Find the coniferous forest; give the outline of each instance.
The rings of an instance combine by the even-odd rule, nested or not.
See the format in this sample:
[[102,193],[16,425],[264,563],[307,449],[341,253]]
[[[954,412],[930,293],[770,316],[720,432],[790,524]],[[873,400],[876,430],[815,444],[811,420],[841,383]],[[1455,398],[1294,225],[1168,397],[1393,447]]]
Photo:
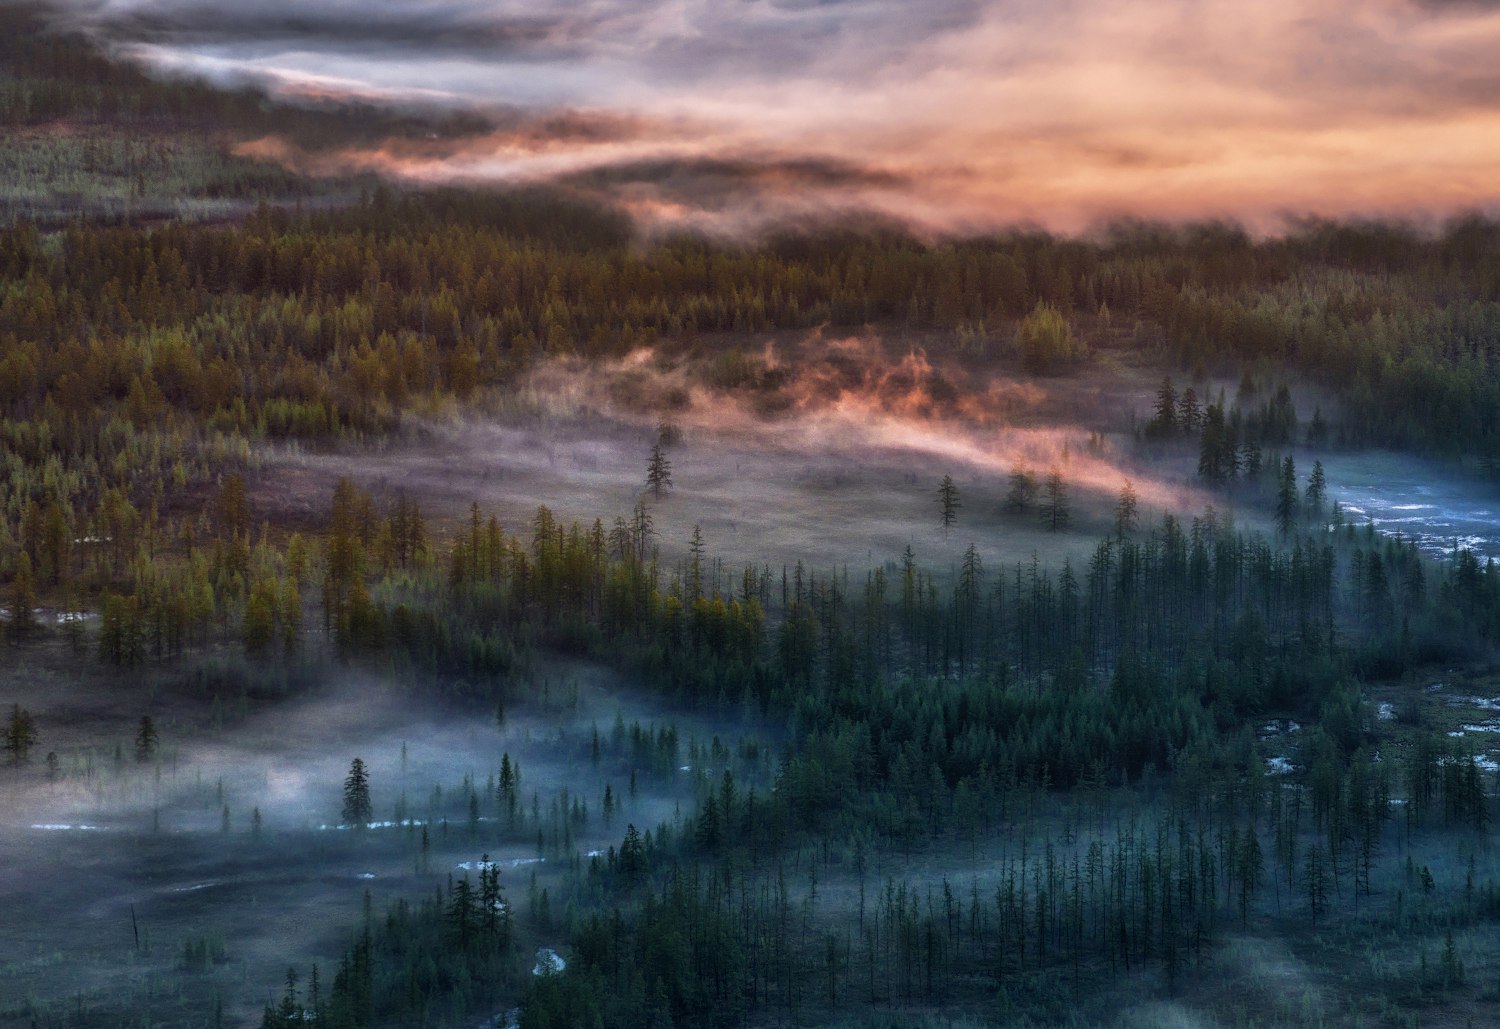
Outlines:
[[[563,185],[426,186],[364,174],[311,174],[236,146],[274,131],[324,148],[377,139],[457,139],[489,130],[480,116],[329,101],[290,104],[256,88],[154,76],[29,7],[6,7],[0,53],[0,810],[0,1026],[477,1026],[1484,1025],[1500,1021],[1500,663],[1500,535],[1484,525],[1500,484],[1500,223],[1476,213],[1433,224],[1307,218],[1268,236],[1229,223],[1119,223],[1079,236],[1024,229],[936,236],[877,218],[782,226],[744,237],[641,229],[621,210]],[[1433,519],[1440,486],[1478,510],[1467,529]]]

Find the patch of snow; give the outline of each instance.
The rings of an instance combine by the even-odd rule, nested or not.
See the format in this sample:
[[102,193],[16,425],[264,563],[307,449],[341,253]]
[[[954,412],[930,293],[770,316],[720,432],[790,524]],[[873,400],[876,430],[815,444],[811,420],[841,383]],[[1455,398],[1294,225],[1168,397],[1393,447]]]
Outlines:
[[533,969],[533,976],[541,976],[549,974],[560,974],[566,969],[566,962],[553,948],[541,947],[536,950],[536,963]]
[[[1493,771],[1500,769],[1500,765],[1492,758],[1486,754],[1482,753],[1473,755],[1472,762],[1483,771]],[[1465,760],[1461,758],[1445,757],[1437,760],[1436,764],[1440,766],[1447,766]]]
[[[408,819],[399,821],[387,820],[365,823],[363,828],[370,830],[413,827],[418,827],[427,824],[424,820]],[[353,823],[323,823],[318,826],[318,831],[347,831],[356,827]]]
[[1287,758],[1283,756],[1274,756],[1266,759],[1267,768],[1268,774],[1277,775],[1284,775],[1291,774],[1295,769],[1294,764]]
[[102,831],[102,827],[89,824],[45,823],[37,823],[30,826],[33,830],[48,831]]
[[1382,702],[1378,705],[1377,714],[1377,719],[1383,721],[1391,721],[1395,719],[1395,709],[1393,704],[1389,702]]
[[465,871],[486,871],[499,866],[514,868],[545,862],[546,858],[536,857],[516,858],[506,862],[494,861],[487,862],[478,860],[461,862],[454,868]]
[[372,880],[376,878],[375,872],[360,872],[356,877],[357,878],[363,880]]

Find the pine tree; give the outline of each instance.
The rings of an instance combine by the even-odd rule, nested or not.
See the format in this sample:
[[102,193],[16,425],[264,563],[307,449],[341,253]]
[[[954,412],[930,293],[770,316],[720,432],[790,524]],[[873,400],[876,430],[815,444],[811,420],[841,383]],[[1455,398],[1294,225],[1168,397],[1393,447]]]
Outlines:
[[368,777],[365,763],[357,757],[352,760],[350,771],[344,782],[343,793],[342,820],[347,824],[362,826],[370,821],[372,814]]
[[656,499],[660,499],[664,493],[673,486],[670,461],[666,456],[662,443],[658,441],[653,446],[646,479],[646,486]]
[[942,524],[945,532],[950,529],[956,523],[957,513],[961,505],[958,496],[957,488],[952,479],[951,475],[944,475],[937,492]]

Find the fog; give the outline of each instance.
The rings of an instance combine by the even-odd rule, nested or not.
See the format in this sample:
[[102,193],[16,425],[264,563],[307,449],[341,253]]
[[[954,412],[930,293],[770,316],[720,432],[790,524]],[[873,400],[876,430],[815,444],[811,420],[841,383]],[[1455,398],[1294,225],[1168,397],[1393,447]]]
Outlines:
[[[32,696],[21,676],[7,672],[2,685],[38,715],[45,746],[59,755],[56,773],[39,760],[0,781],[0,905],[8,914],[0,955],[0,1025],[22,1016],[29,1001],[53,1011],[177,1014],[197,1022],[212,1005],[207,989],[221,993],[230,1025],[255,1020],[290,963],[320,962],[329,981],[368,892],[377,913],[388,899],[425,895],[436,877],[473,873],[485,853],[500,866],[508,901],[524,913],[533,873],[546,886],[571,860],[617,846],[628,821],[647,829],[691,813],[698,779],[724,770],[691,767],[689,749],[719,736],[731,755],[753,724],[721,725],[653,708],[631,684],[591,664],[547,662],[535,681],[521,684],[502,725],[481,711],[446,709],[426,695],[423,682],[321,668],[309,693],[241,715],[232,701],[226,714],[181,696],[156,699],[161,747],[150,761],[137,761],[133,741],[137,720],[115,717],[81,729],[64,715],[71,706],[111,707],[90,682],[69,683],[63,674]],[[617,724],[678,728],[680,753],[640,766],[615,741]],[[341,824],[342,782],[355,755],[367,762],[374,821],[366,827]],[[184,940],[221,936],[228,958],[202,975],[181,975]],[[494,794],[503,753],[521,770],[518,829]],[[588,805],[588,821],[572,825],[564,853],[552,849],[560,793]],[[738,780],[749,785],[765,777],[761,760],[730,759]],[[606,782],[612,785],[620,808],[605,825],[600,800]],[[176,1001],[144,999],[178,980]],[[605,743],[599,761],[590,758],[595,728]],[[478,794],[478,822],[470,823],[469,789]],[[541,827],[549,838],[544,854],[535,843]],[[638,773],[639,793],[629,790],[632,770]]]
[[[1489,171],[1500,157],[1500,114],[1493,52],[1500,41],[1500,13],[1488,3],[1350,0],[1319,4],[1162,0],[1122,7],[1097,0],[1044,4],[1005,0],[714,3],[696,0],[505,3],[325,0],[231,8],[195,0],[63,0],[58,19],[161,71],[260,84],[286,96],[415,102],[486,113],[497,129],[455,142],[370,144],[316,155],[317,168],[374,169],[422,180],[560,181],[623,204],[644,221],[726,230],[855,207],[943,230],[1029,221],[1069,231],[1123,214],[1159,218],[1233,218],[1274,230],[1287,213],[1439,215],[1492,202]],[[308,167],[310,158],[283,139],[266,139],[257,152]],[[570,128],[580,116],[607,131],[582,135]]]
[[[754,343],[733,352],[746,384],[724,389],[709,385],[726,356],[668,356],[644,350],[615,363],[547,362],[486,417],[472,413],[416,423],[409,438],[381,450],[314,454],[278,448],[266,451],[258,503],[298,506],[292,515],[321,516],[333,477],[347,472],[376,493],[407,492],[432,515],[453,522],[474,503],[499,516],[506,530],[524,535],[538,505],[546,505],[565,522],[602,520],[606,529],[645,500],[666,558],[681,557],[696,525],[731,579],[747,564],[803,564],[819,572],[846,568],[855,574],[898,559],[909,544],[923,566],[945,572],[972,542],[989,568],[1029,561],[1035,553],[1084,561],[1099,537],[1113,531],[1115,497],[1128,478],[1138,494],[1143,525],[1167,512],[1191,518],[1215,500],[1196,486],[1188,463],[1140,463],[1130,455],[1132,418],[1148,409],[1157,380],[1147,372],[1113,367],[1062,380],[1037,379],[937,362],[918,350],[871,338],[826,339],[813,335]],[[1071,509],[1069,532],[1045,532],[1035,508],[1018,515],[1004,511],[1010,473],[1024,467],[1040,483],[1054,466],[1067,484]],[[658,501],[644,490],[648,459],[662,422],[681,434],[667,449],[675,486]],[[943,530],[936,490],[944,475],[952,475],[962,504],[956,526]]]

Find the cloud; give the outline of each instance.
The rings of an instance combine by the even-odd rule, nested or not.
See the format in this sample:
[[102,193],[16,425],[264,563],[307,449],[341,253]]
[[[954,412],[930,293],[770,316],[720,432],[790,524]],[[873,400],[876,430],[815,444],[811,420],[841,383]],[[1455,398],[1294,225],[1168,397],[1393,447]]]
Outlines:
[[255,45],[264,48],[296,48],[368,53],[373,50],[461,52],[491,58],[518,59],[530,54],[566,53],[568,33],[562,19],[518,16],[510,19],[483,19],[464,9],[439,6],[424,10],[373,6],[357,11],[335,6],[258,4],[254,7],[161,5],[112,11],[107,7],[94,24],[118,43],[176,47]]
[[254,76],[287,93],[421,99],[485,113],[496,129],[430,148],[377,144],[342,154],[342,164],[431,179],[558,181],[659,220],[735,226],[857,207],[938,230],[981,229],[1025,220],[1071,231],[1112,217],[1227,218],[1272,228],[1288,215],[1443,214],[1496,202],[1492,173],[1500,157],[1500,3],[1427,0],[1331,0],[1314,6],[1282,0],[1250,5],[1220,0],[1149,0],[1124,6],[1100,0],[939,0],[921,5],[894,0],[615,0],[280,2],[240,11],[196,0],[113,0],[69,8],[78,24],[143,61],[225,77]]

